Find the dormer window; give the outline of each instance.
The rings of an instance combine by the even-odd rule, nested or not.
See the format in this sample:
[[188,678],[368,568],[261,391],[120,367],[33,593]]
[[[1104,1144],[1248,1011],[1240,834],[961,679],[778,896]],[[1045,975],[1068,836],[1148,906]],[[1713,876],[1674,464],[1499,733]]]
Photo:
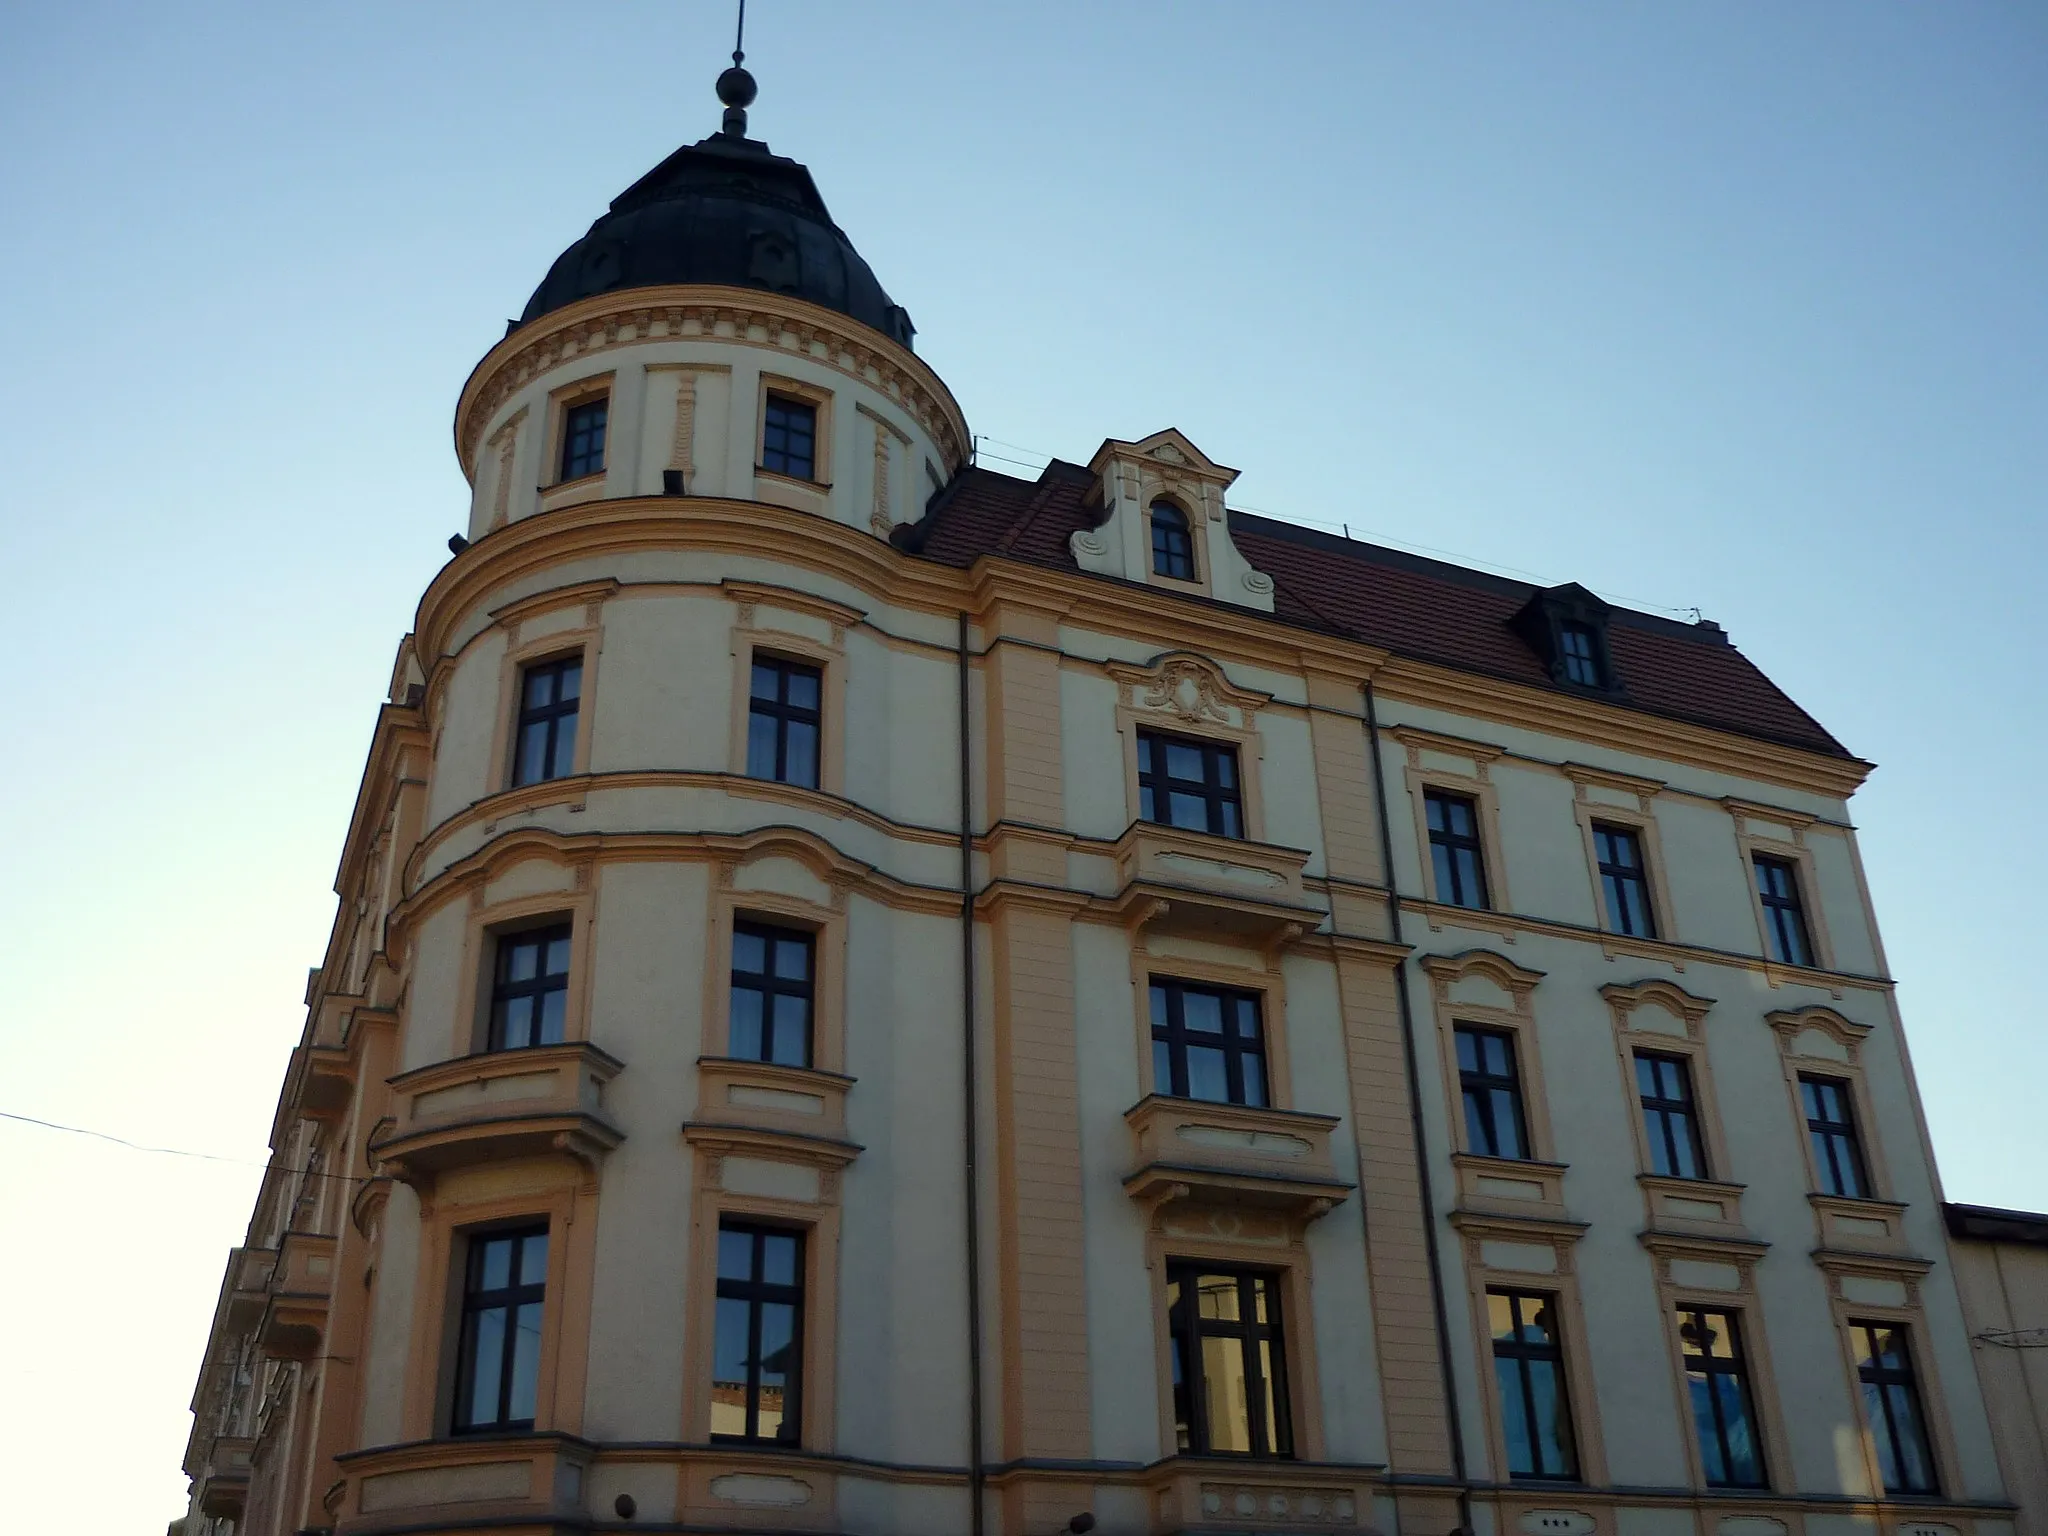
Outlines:
[[1568,688],[1618,695],[1621,691],[1609,644],[1609,605],[1589,590],[1575,583],[1536,591],[1509,624],[1536,653],[1553,683]]
[[1153,572],[1157,575],[1175,580],[1192,581],[1197,580],[1192,537],[1186,513],[1172,503],[1164,500],[1153,503],[1150,513]]
[[1574,622],[1566,622],[1559,627],[1559,651],[1566,680],[1583,686],[1602,687],[1603,679],[1597,654],[1595,634],[1589,626]]

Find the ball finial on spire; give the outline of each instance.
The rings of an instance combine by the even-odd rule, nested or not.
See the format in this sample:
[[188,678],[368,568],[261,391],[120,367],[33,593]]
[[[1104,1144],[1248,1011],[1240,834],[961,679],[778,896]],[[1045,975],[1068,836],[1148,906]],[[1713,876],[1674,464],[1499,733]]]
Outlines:
[[739,0],[736,45],[732,55],[733,65],[719,75],[715,88],[717,95],[726,108],[722,123],[723,132],[729,137],[745,138],[747,125],[746,109],[757,97],[757,84],[752,74],[743,67],[744,55],[743,47],[745,8],[745,0]]

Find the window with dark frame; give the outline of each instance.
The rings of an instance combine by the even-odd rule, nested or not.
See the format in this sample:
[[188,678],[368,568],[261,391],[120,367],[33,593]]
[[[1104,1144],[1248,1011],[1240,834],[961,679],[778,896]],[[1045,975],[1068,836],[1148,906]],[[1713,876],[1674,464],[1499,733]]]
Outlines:
[[1870,1198],[1872,1192],[1854,1114],[1851,1087],[1846,1080],[1802,1072],[1797,1081],[1821,1193],[1846,1198]]
[[1586,686],[1598,687],[1604,684],[1594,632],[1589,626],[1577,622],[1565,621],[1559,627],[1559,653],[1566,681]]
[[1235,838],[1245,836],[1237,751],[1233,745],[1140,730],[1137,737],[1141,820]]
[[1446,904],[1482,910],[1490,906],[1475,800],[1439,790],[1425,790],[1425,809],[1437,899]]
[[1171,1097],[1259,1106],[1269,1103],[1259,1001],[1256,994],[1156,978],[1149,984],[1154,1091]]
[[512,783],[515,787],[566,776],[574,771],[582,674],[581,655],[526,666],[521,673],[518,715],[515,730]]
[[1634,1067],[1653,1173],[1671,1178],[1702,1179],[1708,1177],[1689,1062],[1685,1057],[1645,1051],[1634,1052]]
[[1489,1326],[1510,1476],[1517,1479],[1576,1480],[1578,1469],[1554,1295],[1508,1291],[1487,1292]]
[[811,933],[752,921],[739,921],[734,924],[728,1018],[730,1057],[800,1067],[812,1065],[812,1037],[814,942]]
[[1178,1449],[1196,1455],[1288,1458],[1293,1455],[1278,1274],[1201,1263],[1168,1262],[1167,1289],[1173,1399]]
[[1709,1487],[1758,1489],[1768,1487],[1761,1442],[1738,1319],[1735,1313],[1681,1306],[1678,1310],[1678,1326],[1687,1390],[1705,1481]]
[[1192,581],[1196,579],[1193,543],[1188,517],[1177,505],[1163,500],[1152,504],[1150,516],[1153,569],[1155,574],[1174,579]]
[[1931,1494],[1939,1491],[1939,1480],[1922,1409],[1905,1327],[1897,1323],[1852,1320],[1849,1324],[1854,1343],[1863,1408],[1874,1440],[1886,1493],[1897,1494]]
[[712,1440],[795,1446],[800,1442],[803,1302],[803,1234],[785,1229],[725,1219],[719,1225],[710,1430]]
[[1468,1146],[1472,1153],[1505,1159],[1528,1160],[1530,1153],[1516,1055],[1516,1044],[1512,1032],[1458,1023],[1454,1030]]
[[817,416],[816,406],[810,403],[770,392],[765,403],[761,468],[807,481],[815,481],[815,447]]
[[1758,894],[1764,917],[1771,957],[1785,964],[1809,966],[1815,964],[1809,932],[1805,922],[1796,867],[1791,861],[1757,853],[1753,858]]
[[567,407],[564,413],[558,481],[567,482],[598,473],[604,469],[608,411],[608,395]]
[[572,929],[568,922],[503,934],[497,938],[487,1049],[495,1051],[559,1044],[564,1040]]
[[820,668],[757,653],[752,661],[747,749],[747,775],[816,789],[819,784],[822,676]]
[[1608,930],[1622,935],[1652,938],[1657,937],[1641,835],[1635,829],[1595,822],[1592,829],[1598,870],[1603,894]]
[[535,1418],[548,1254],[548,1228],[542,1226],[470,1236],[464,1277],[451,1431],[456,1434],[531,1429]]

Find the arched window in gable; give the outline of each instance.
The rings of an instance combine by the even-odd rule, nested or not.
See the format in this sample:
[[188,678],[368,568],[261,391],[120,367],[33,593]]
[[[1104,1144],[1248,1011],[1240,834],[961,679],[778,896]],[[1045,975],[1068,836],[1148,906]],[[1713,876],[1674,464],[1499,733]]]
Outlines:
[[1161,500],[1152,505],[1150,513],[1153,570],[1156,575],[1189,582],[1197,579],[1192,535],[1187,515],[1172,502]]

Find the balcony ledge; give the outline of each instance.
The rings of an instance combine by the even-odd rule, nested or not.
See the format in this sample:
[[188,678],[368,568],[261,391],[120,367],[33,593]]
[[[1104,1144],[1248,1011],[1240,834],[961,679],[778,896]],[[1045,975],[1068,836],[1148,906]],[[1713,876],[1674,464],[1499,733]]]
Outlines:
[[401,1103],[396,1131],[371,1146],[371,1155],[402,1181],[418,1185],[451,1168],[528,1156],[564,1155],[593,1168],[625,1135],[602,1111],[603,1087],[624,1067],[622,1063],[587,1041],[475,1054],[412,1070],[389,1080]]
[[333,1287],[336,1240],[333,1236],[291,1230],[284,1234],[271,1280],[271,1289],[257,1338],[264,1353],[276,1359],[306,1360],[318,1355],[326,1329]]
[[1329,1145],[1330,1131],[1339,1123],[1336,1117],[1258,1107],[1174,1098],[1151,1094],[1124,1114],[1133,1134],[1136,1168],[1122,1181],[1127,1194],[1152,1211],[1177,1200],[1227,1206],[1264,1206],[1311,1221],[1347,1198],[1353,1187],[1336,1176]]
[[1320,926],[1327,914],[1309,901],[1303,885],[1303,870],[1310,855],[1306,850],[1219,836],[1141,821],[1133,823],[1118,840],[1113,851],[1119,889],[1108,905],[1129,925],[1161,927],[1197,933],[1228,933],[1270,943],[1287,941]]

